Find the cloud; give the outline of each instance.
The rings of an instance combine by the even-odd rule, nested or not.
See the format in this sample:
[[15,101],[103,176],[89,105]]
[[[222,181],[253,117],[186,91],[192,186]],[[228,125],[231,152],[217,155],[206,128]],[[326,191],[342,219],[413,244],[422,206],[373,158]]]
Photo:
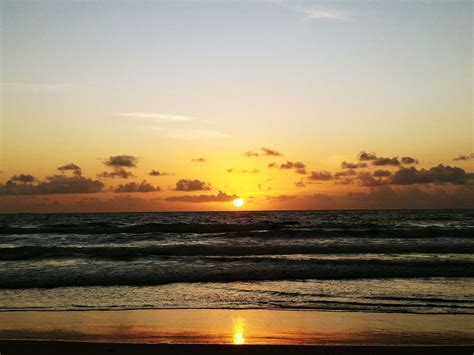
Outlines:
[[189,179],[180,179],[176,184],[175,191],[206,191],[211,189],[210,184],[196,179],[193,180]]
[[138,158],[130,155],[119,155],[117,156],[111,156],[106,160],[104,162],[105,165],[113,167],[120,167],[133,168],[137,166]]
[[97,177],[100,178],[113,178],[117,177],[120,178],[125,179],[129,178],[134,177],[133,173],[126,170],[122,168],[115,168],[114,171],[110,172],[104,172],[97,174]]
[[120,113],[117,115],[124,117],[136,118],[145,119],[151,119],[158,120],[164,122],[179,122],[190,121],[194,119],[193,117],[180,115],[174,115],[152,112],[131,112],[127,113]]
[[261,148],[260,149],[260,153],[249,151],[245,152],[244,155],[245,156],[250,158],[250,157],[269,156],[277,157],[278,156],[283,156],[281,153],[273,149],[263,147]]
[[373,174],[374,177],[387,177],[391,176],[392,173],[391,172],[387,170],[383,170],[379,169],[374,171]]
[[232,173],[235,172],[236,169],[234,168],[230,168],[226,170],[228,173]]
[[340,172],[336,172],[334,175],[334,176],[336,179],[342,177],[354,176],[358,174],[357,173],[355,170],[351,169],[348,170]]
[[358,160],[361,161],[371,161],[377,159],[377,157],[375,153],[368,153],[365,151],[361,151],[358,155]]
[[330,195],[326,194],[316,193],[315,194],[304,196],[304,198],[306,198],[321,201],[330,201],[334,199],[334,197]]
[[277,166],[278,165],[274,162],[268,164],[268,168],[276,168]]
[[327,171],[312,171],[310,177],[309,175],[308,180],[315,181],[325,181],[332,180],[332,178],[333,178],[331,173]]
[[194,158],[190,161],[193,162],[202,163],[207,162],[207,159],[205,158],[200,157],[202,158]]
[[15,175],[10,178],[10,181],[14,182],[27,183],[31,183],[31,182],[35,181],[35,177],[29,174],[21,174],[19,175]]
[[302,188],[306,186],[306,185],[302,179],[301,181],[299,181],[295,182],[295,187]]
[[300,12],[302,12],[306,17],[307,18],[313,20],[328,20],[347,21],[351,19],[346,15],[339,11],[333,10],[325,10],[314,8],[300,8]]
[[367,164],[365,163],[354,163],[343,161],[341,164],[341,168],[344,169],[351,169],[366,168],[367,166]]
[[142,183],[131,182],[126,184],[120,185],[114,189],[114,192],[119,193],[136,193],[134,192],[145,193],[159,191],[160,191],[160,189],[157,185],[156,187],[145,181],[140,182]]
[[441,164],[428,170],[424,169],[417,170],[415,167],[406,168],[402,168],[395,172],[390,179],[390,183],[394,185],[428,184],[443,184],[464,185],[474,180],[474,173],[465,173],[464,169],[457,167],[445,166]]
[[380,178],[374,178],[371,173],[367,172],[360,172],[357,178],[359,182],[360,186],[369,187],[386,185],[387,181]]
[[474,159],[474,153],[472,153],[468,155],[458,155],[457,157],[453,158],[453,161],[464,161],[472,159]]
[[372,164],[375,166],[399,166],[400,164],[400,160],[399,162],[398,157],[389,158],[385,157],[378,157],[372,161]]
[[282,156],[282,154],[275,150],[263,147],[261,148],[262,154],[260,155],[271,156]]
[[417,164],[420,162],[417,159],[407,156],[401,158],[401,163],[404,164],[408,165],[411,164]]
[[221,191],[216,195],[193,195],[169,197],[164,200],[171,202],[177,202],[198,203],[221,202],[229,202],[239,197],[236,195],[229,195]]
[[268,195],[267,200],[277,202],[282,202],[295,199],[296,197],[297,196],[285,195],[281,195],[277,196],[269,196]]
[[240,173],[249,174],[256,174],[260,172],[260,170],[254,169],[250,170],[240,170]]
[[[306,167],[307,166],[303,163],[299,161],[294,162],[290,161],[287,161],[287,162],[280,165],[280,169],[285,170],[294,169],[295,171],[295,173],[304,175],[307,174]],[[274,166],[273,163],[268,165],[269,167],[273,167]]]
[[154,176],[170,176],[175,175],[171,173],[161,172],[154,169],[147,175]]
[[45,181],[40,181],[36,184],[29,182],[20,182],[10,179],[4,184],[0,184],[0,195],[33,195],[66,194],[96,193],[102,191],[104,184],[100,181],[91,179],[76,175],[72,176],[56,175],[46,177]]
[[72,171],[74,175],[80,175],[82,174],[81,169],[80,167],[73,163],[71,163],[59,167],[56,169],[62,172],[68,171]]

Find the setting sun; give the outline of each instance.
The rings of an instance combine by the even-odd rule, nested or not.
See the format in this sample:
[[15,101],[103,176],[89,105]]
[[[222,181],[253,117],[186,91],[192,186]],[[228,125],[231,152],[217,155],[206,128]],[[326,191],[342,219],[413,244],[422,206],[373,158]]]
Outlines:
[[237,198],[239,199],[234,199],[232,202],[235,207],[239,207],[243,206],[244,202],[245,201],[241,198]]

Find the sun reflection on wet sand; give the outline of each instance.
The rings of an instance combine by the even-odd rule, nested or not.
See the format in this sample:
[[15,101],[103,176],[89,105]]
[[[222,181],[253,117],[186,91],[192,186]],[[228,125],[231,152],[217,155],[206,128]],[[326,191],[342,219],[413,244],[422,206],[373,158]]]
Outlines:
[[235,320],[234,321],[234,328],[233,337],[232,341],[234,345],[240,345],[245,344],[244,329],[244,323],[243,319],[239,317]]

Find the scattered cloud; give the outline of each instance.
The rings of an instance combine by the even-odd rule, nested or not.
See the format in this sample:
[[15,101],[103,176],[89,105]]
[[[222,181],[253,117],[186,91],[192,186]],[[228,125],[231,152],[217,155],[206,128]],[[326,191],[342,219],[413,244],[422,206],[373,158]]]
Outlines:
[[105,165],[112,167],[114,167],[135,168],[137,166],[138,158],[130,155],[120,155],[116,156],[111,156],[106,160],[104,162]]
[[234,168],[230,168],[226,170],[228,173],[232,173],[235,172],[236,169]]
[[466,160],[474,159],[474,153],[472,153],[468,155],[458,155],[457,157],[453,158],[453,161],[468,161]]
[[335,178],[337,179],[341,177],[345,177],[358,175],[357,174],[357,172],[355,170],[351,169],[343,171],[339,172],[336,172],[334,175]]
[[366,168],[367,166],[367,164],[365,163],[354,163],[343,161],[341,164],[341,168],[344,169],[351,169]]
[[404,164],[408,165],[413,164],[417,164],[420,162],[417,159],[407,156],[401,158],[401,163]]
[[111,172],[105,172],[107,171],[97,174],[98,179],[99,178],[118,178],[127,179],[133,177],[135,177],[132,172],[126,170],[122,168],[116,168]]
[[207,159],[205,158],[199,157],[201,158],[194,158],[190,161],[193,162],[202,163],[207,162]]
[[306,165],[303,163],[299,161],[294,162],[290,161],[287,161],[287,162],[280,165],[280,169],[286,170],[291,169],[295,169],[295,172],[299,174],[306,174]]
[[149,183],[145,181],[140,182],[142,183],[131,182],[126,184],[120,185],[114,189],[114,192],[119,193],[133,193],[137,192],[142,193],[146,193],[151,192],[160,191],[160,188],[158,186],[154,186]]
[[276,168],[277,166],[278,165],[274,162],[268,164],[268,168]]
[[10,178],[10,181],[14,182],[25,183],[30,183],[34,181],[35,181],[35,177],[29,174],[21,174],[19,175],[15,175]]
[[76,175],[72,176],[58,175],[48,176],[44,181],[39,181],[36,185],[31,182],[20,181],[13,179],[16,176],[13,177],[4,184],[0,184],[0,195],[33,195],[66,194],[96,193],[103,190],[104,184],[100,181],[91,179]]
[[188,179],[180,179],[176,184],[175,191],[206,191],[211,189],[211,185],[208,183],[195,179],[194,180]]
[[371,161],[377,159],[377,157],[375,153],[369,153],[365,151],[361,151],[358,155],[358,160],[361,161]]
[[474,173],[466,173],[463,168],[447,166],[441,164],[428,170],[424,169],[417,170],[415,167],[406,168],[402,168],[395,172],[390,179],[390,183],[394,185],[428,184],[446,184],[463,185],[473,181],[474,177]]
[[81,175],[82,173],[81,168],[75,164],[73,163],[69,163],[71,164],[66,164],[57,168],[57,170],[61,171],[62,172],[71,171],[76,175]]
[[175,175],[171,173],[161,172],[157,170],[153,169],[153,171],[152,169],[148,175],[153,176],[171,176]]
[[308,176],[308,180],[315,181],[325,181],[332,180],[333,177],[331,173],[327,171],[312,171],[309,177]]
[[229,195],[221,191],[216,195],[193,195],[181,196],[169,197],[164,200],[171,202],[179,202],[198,203],[221,202],[227,202],[232,201],[239,197],[236,195]]
[[388,183],[386,180],[379,178],[374,178],[371,173],[367,172],[360,172],[357,177],[357,179],[359,182],[360,186],[369,187],[386,185]]
[[378,157],[372,161],[372,164],[375,166],[399,166],[400,164],[400,160],[399,162],[398,157],[389,158],[385,157]]
[[376,177],[388,177],[392,175],[391,171],[378,169],[373,172],[373,176]]
[[249,151],[245,152],[244,155],[244,156],[249,157],[270,156],[276,157],[283,156],[281,153],[273,149],[263,147],[261,148],[260,149],[260,153]]

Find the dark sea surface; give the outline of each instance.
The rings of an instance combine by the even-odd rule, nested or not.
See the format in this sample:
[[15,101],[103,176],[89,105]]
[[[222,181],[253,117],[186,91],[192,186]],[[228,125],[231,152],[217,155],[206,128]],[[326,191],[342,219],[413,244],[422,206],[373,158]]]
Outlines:
[[184,308],[320,310],[443,314],[474,314],[474,210],[398,210],[391,211],[228,212],[188,213],[45,214],[41,215],[0,215],[0,311],[106,310]]

